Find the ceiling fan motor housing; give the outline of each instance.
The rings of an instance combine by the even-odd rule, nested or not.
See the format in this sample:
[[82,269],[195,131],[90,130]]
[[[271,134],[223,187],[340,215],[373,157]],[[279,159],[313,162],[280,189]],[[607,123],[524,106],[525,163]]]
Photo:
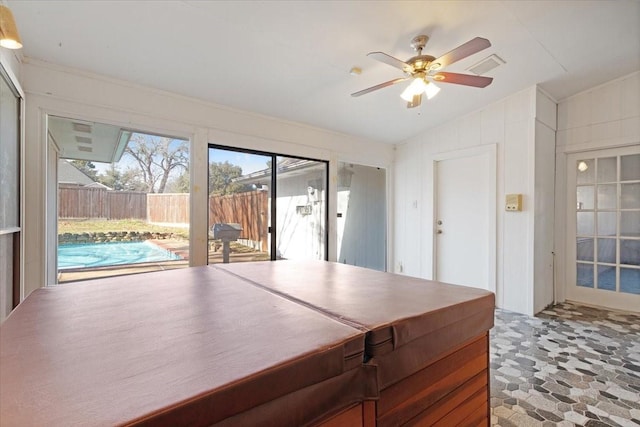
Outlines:
[[420,52],[424,47],[428,41],[429,37],[425,35],[419,35],[415,37],[411,41],[410,45],[416,52]]
[[417,72],[423,72],[427,70],[429,66],[435,59],[435,57],[428,55],[417,55],[407,60],[407,63],[411,65],[414,69],[414,73]]

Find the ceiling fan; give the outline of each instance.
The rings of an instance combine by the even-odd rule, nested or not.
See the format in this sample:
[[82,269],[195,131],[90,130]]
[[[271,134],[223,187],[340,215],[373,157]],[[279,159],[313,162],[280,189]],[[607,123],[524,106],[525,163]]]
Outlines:
[[438,71],[445,67],[491,46],[489,40],[479,37],[473,39],[437,58],[430,55],[423,55],[422,51],[429,38],[425,35],[418,35],[412,39],[411,46],[418,54],[405,61],[400,60],[383,52],[371,52],[366,55],[405,72],[405,77],[397,78],[371,87],[351,94],[351,96],[356,97],[412,79],[411,83],[400,96],[407,102],[407,108],[412,108],[420,106],[423,92],[430,99],[441,90],[432,81],[464,85],[483,88],[489,85],[493,79],[488,77]]

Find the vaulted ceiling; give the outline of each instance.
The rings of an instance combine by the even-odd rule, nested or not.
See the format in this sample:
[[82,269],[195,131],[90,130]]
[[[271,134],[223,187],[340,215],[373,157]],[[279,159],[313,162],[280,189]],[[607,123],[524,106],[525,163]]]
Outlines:
[[[148,1],[12,1],[5,1],[14,13],[24,44],[22,54],[26,57],[84,70],[236,108],[393,144],[537,83],[557,100],[640,69],[640,2],[635,0],[592,1]],[[488,38],[493,46],[447,67],[447,71],[469,73],[465,70],[494,53],[506,63],[485,74],[494,78],[492,85],[482,89],[442,83],[439,95],[411,110],[399,96],[406,83],[354,98],[351,93],[403,75],[401,71],[365,56],[370,51],[382,51],[404,60],[414,55],[409,41],[420,33],[431,37],[423,53],[437,57],[477,36]],[[348,71],[356,65],[363,73],[352,77]]]

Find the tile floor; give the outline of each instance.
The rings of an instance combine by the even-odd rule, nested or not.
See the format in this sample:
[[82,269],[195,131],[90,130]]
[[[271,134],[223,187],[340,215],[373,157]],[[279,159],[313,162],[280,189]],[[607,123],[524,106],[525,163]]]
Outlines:
[[602,310],[568,303],[564,303],[545,310],[535,318],[497,309],[495,326],[491,332],[491,406],[493,426],[585,426],[589,427],[610,426],[640,426],[640,315]]

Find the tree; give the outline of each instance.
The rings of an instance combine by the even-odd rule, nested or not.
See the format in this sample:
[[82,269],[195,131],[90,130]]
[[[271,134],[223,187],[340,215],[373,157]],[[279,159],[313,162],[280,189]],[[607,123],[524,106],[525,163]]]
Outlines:
[[240,192],[244,190],[244,186],[233,181],[236,178],[242,176],[242,167],[226,162],[211,162],[209,165],[209,189],[210,195],[223,195]]
[[124,171],[119,170],[113,162],[103,174],[97,176],[99,182],[117,191],[142,191],[146,190],[146,185],[139,177],[140,173],[133,169],[129,168]]
[[167,185],[167,192],[176,193],[190,193],[190,185],[189,170],[185,169],[180,175],[170,180]]
[[188,151],[189,149],[187,141],[149,135],[138,134],[134,134],[125,149],[125,154],[133,158],[139,166],[142,180],[145,184],[146,190],[151,193],[161,193],[165,192],[166,185],[172,173],[181,169],[186,170],[188,167]]
[[71,160],[70,163],[74,165],[78,169],[94,181],[98,180],[97,179],[97,174],[96,167],[91,161],[83,160]]

